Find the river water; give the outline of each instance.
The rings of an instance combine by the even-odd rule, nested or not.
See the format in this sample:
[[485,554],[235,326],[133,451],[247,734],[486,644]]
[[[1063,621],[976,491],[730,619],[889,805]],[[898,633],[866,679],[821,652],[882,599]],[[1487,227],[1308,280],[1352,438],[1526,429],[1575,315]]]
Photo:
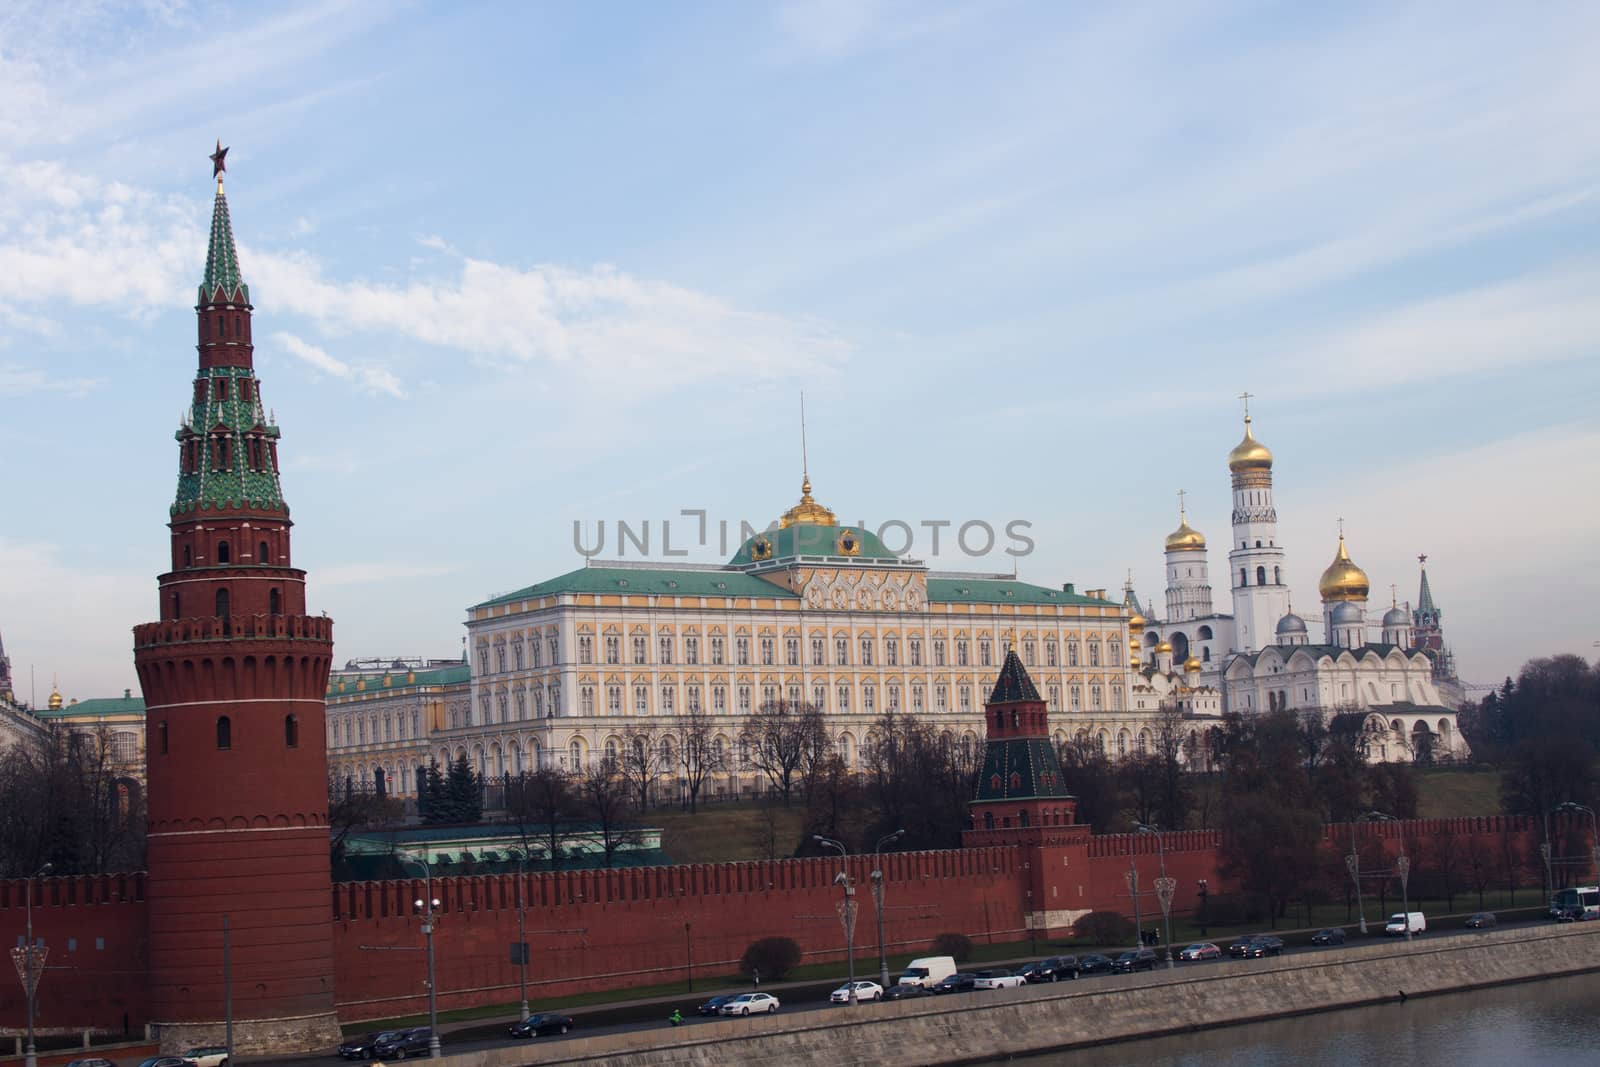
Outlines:
[[1211,1030],[1189,1035],[1148,1039],[1029,1058],[1029,1065],[1071,1065],[1075,1067],[1282,1067],[1325,1064],[1340,1067],[1563,1067],[1600,1063],[1600,973],[1596,973],[1326,1013]]

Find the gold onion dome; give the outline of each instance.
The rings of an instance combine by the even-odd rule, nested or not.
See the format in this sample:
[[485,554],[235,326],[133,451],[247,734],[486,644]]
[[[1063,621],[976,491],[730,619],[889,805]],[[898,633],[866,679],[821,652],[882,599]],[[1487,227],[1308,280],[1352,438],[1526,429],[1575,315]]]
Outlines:
[[1180,508],[1180,526],[1165,538],[1165,547],[1166,551],[1204,551],[1206,547],[1205,537],[1187,523],[1186,513]]
[[53,685],[52,691],[48,700],[48,708],[53,710],[62,708],[64,703],[63,698],[59,691]]
[[1141,630],[1146,626],[1147,622],[1144,616],[1135,611],[1128,621],[1128,628],[1131,630]]
[[1202,665],[1200,660],[1196,657],[1191,655],[1184,662],[1183,667],[1186,672],[1197,672],[1201,670]]
[[1245,418],[1245,431],[1243,439],[1229,452],[1228,461],[1230,471],[1237,472],[1248,470],[1271,470],[1273,459],[1271,451],[1254,437],[1251,430],[1251,420],[1248,414]]
[[787,528],[794,525],[802,524],[824,526],[834,526],[838,524],[835,514],[815,501],[811,495],[812,488],[808,475],[803,477],[801,500],[797,504],[784,513],[780,520],[780,528]]
[[1164,640],[1155,646],[1154,650],[1157,654],[1172,653],[1174,647],[1168,642]]
[[1367,574],[1351,560],[1347,552],[1344,539],[1341,533],[1336,555],[1333,561],[1323,573],[1319,581],[1319,591],[1323,602],[1366,601],[1370,590],[1370,584]]

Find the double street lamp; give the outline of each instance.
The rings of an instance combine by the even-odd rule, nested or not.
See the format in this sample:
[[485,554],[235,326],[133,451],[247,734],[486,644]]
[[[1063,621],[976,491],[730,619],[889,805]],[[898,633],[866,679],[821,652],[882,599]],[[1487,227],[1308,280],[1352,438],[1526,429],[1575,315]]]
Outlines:
[[853,936],[856,908],[854,883],[847,870],[847,849],[842,842],[820,835],[813,835],[813,839],[821,846],[837,850],[841,857],[841,869],[834,882],[843,888],[843,898],[838,907],[840,917],[846,939],[848,968],[847,1003],[852,1007],[857,1004],[853,949]]
[[1408,883],[1410,867],[1410,860],[1406,852],[1403,821],[1392,815],[1377,811],[1371,811],[1358,818],[1359,822],[1380,821],[1392,823],[1397,827],[1400,850],[1395,862],[1394,869],[1399,878],[1402,889],[1404,939],[1409,943],[1413,936],[1409,910]]
[[12,949],[12,957],[25,990],[26,998],[26,1024],[25,1067],[37,1067],[37,1055],[35,1041],[36,990],[48,953],[48,949],[38,945],[34,937],[31,909],[33,881],[49,872],[54,864],[48,862],[24,879],[24,888],[26,904],[26,944]]
[[871,887],[875,903],[880,971],[880,984],[886,991],[890,985],[886,958],[884,914],[885,877],[882,869],[881,854],[884,845],[905,835],[906,830],[900,829],[879,839],[874,850],[874,868],[870,875]]
[[437,1021],[437,1004],[435,974],[434,932],[438,919],[437,909],[442,902],[433,896],[431,885],[431,869],[423,856],[416,854],[406,854],[408,859],[421,865],[425,873],[426,898],[414,901],[415,908],[423,914],[421,930],[426,940],[430,1035],[429,1042],[429,1058],[441,1058],[442,1052]]
[[1170,915],[1171,907],[1177,884],[1176,880],[1168,877],[1165,869],[1163,836],[1159,829],[1145,824],[1138,824],[1135,832],[1151,834],[1157,838],[1160,875],[1155,882],[1155,889],[1163,914],[1165,932],[1166,966],[1170,970],[1175,966],[1172,952]]

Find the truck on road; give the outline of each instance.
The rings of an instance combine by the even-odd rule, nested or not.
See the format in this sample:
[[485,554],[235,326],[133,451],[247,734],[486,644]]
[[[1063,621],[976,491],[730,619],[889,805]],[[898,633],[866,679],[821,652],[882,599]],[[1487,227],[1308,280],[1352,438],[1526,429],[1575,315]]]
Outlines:
[[913,959],[901,974],[898,980],[900,984],[916,985],[931,990],[940,982],[957,971],[955,960],[950,955]]

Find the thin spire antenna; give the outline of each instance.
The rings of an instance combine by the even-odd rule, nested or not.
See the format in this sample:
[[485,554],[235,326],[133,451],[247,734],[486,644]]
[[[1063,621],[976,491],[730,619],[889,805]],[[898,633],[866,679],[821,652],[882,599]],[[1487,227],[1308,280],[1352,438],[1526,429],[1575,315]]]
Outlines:
[[1185,504],[1186,490],[1180,488],[1177,493],[1180,503],[1180,519],[1186,519],[1186,509]]
[[803,477],[808,480],[809,476],[807,444],[805,404],[805,397],[803,389],[800,393],[800,405],[802,440],[802,455]]

